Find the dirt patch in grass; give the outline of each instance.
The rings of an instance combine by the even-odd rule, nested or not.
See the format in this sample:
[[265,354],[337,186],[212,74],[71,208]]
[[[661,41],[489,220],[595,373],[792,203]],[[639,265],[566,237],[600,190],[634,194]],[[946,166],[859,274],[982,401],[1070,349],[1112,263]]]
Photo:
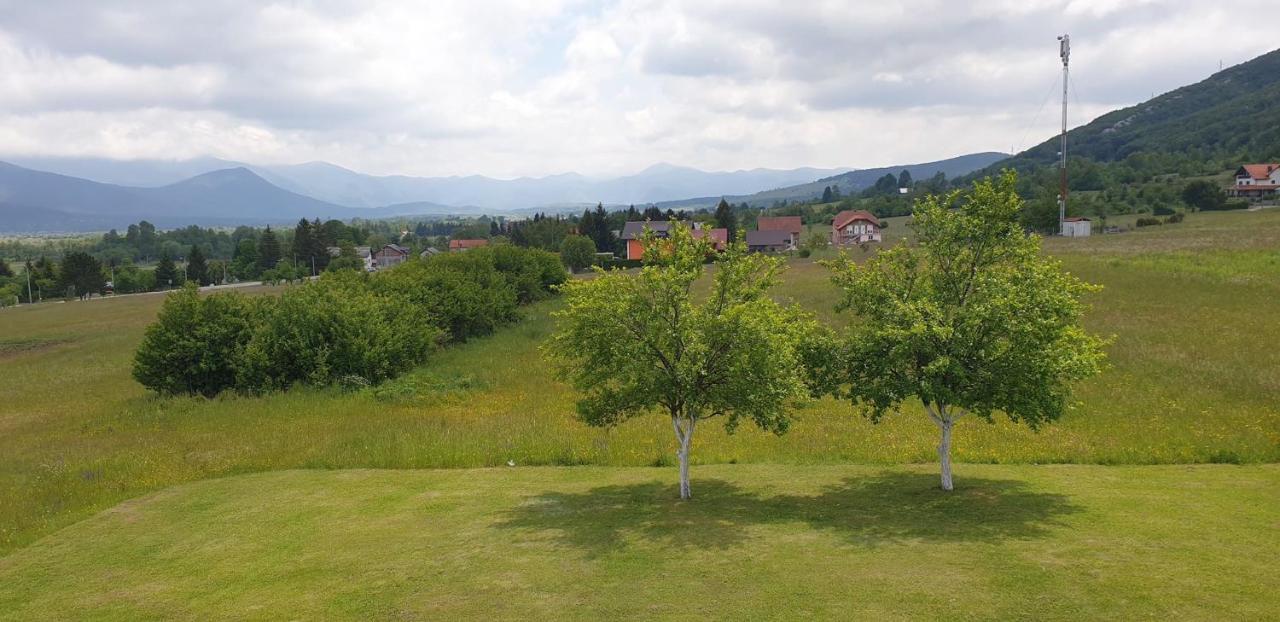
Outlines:
[[49,350],[72,341],[71,339],[28,339],[26,340],[0,340],[0,359],[4,359]]

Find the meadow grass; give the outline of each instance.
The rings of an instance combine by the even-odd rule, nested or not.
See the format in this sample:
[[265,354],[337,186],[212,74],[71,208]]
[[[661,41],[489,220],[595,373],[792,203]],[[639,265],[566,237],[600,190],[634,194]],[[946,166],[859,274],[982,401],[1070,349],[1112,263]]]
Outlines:
[[[135,296],[79,303],[43,304],[0,312],[0,554],[124,500],[183,482],[241,473],[294,469],[481,467],[503,465],[671,465],[674,456],[670,428],[658,417],[641,417],[612,430],[591,429],[574,419],[573,392],[556,380],[537,350],[552,330],[556,300],[526,308],[527,319],[494,335],[441,351],[424,366],[384,386],[361,392],[303,388],[264,397],[160,398],[149,394],[128,376],[133,351],[162,301],[162,296]],[[1081,240],[1049,240],[1046,247],[1071,271],[1106,288],[1090,298],[1089,329],[1116,339],[1108,349],[1110,370],[1079,386],[1071,410],[1061,421],[1036,432],[1006,422],[960,421],[953,450],[958,462],[1130,464],[1279,461],[1280,440],[1280,285],[1264,255],[1277,249],[1280,209],[1261,212],[1190,215],[1183,224]],[[694,463],[932,463],[936,431],[914,405],[874,426],[847,404],[823,399],[798,410],[791,432],[780,438],[745,426],[732,436],[715,426],[700,427],[692,456]],[[850,320],[832,311],[836,296],[826,269],[812,260],[793,260],[777,295],[803,305],[837,326]],[[1205,239],[1215,240],[1208,271],[1196,262]]]
[[966,465],[958,468],[955,492],[941,494],[928,467],[719,465],[694,468],[692,501],[678,501],[671,469],[590,467],[393,471],[382,470],[284,471],[209,480],[178,486],[121,504],[0,559],[0,620],[278,619],[933,619],[1133,620],[1138,619],[1266,619],[1280,609],[1273,561],[1279,557],[1280,469],[1276,465],[1139,467]]

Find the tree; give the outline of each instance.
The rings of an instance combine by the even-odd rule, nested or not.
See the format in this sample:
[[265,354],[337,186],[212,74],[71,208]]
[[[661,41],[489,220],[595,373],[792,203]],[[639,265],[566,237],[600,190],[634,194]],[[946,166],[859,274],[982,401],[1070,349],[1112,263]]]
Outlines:
[[155,283],[158,288],[163,289],[173,286],[178,280],[177,271],[171,256],[167,252],[161,254],[158,264],[154,272],[155,276]]
[[1225,193],[1216,185],[1211,182],[1203,180],[1198,180],[1187,183],[1182,192],[1182,200],[1187,204],[1199,210],[1221,210],[1226,202]]
[[897,180],[897,188],[910,188],[912,183],[912,176],[908,170],[904,169],[900,174]]
[[277,237],[268,225],[259,238],[258,247],[258,265],[261,270],[265,270],[274,268],[281,258],[281,250],[279,241]]
[[76,295],[81,299],[86,299],[94,293],[101,292],[107,282],[102,273],[102,266],[100,262],[89,254],[80,251],[76,251],[67,254],[62,263],[59,275],[59,284],[64,287],[73,288]]
[[186,279],[189,281],[193,281],[202,286],[210,284],[207,264],[203,254],[198,246],[194,245],[189,250],[187,258]]
[[237,293],[222,293],[201,298],[194,283],[190,283],[182,289],[167,296],[155,323],[149,326],[135,356],[132,374],[139,383],[161,394],[198,394],[211,397],[235,385],[240,352],[250,337],[259,313],[258,309],[275,301],[267,296],[255,302]]
[[840,307],[860,317],[841,353],[839,394],[853,400],[875,423],[910,397],[917,397],[942,436],[938,447],[942,489],[952,490],[951,439],[954,422],[967,414],[991,422],[996,411],[1035,429],[1062,416],[1071,382],[1098,373],[1103,358],[1102,341],[1081,329],[1082,295],[1097,289],[1063,271],[1058,261],[1040,254],[1040,238],[1024,234],[1017,219],[1023,203],[1015,191],[1016,175],[1007,171],[998,180],[981,180],[963,197],[959,209],[951,210],[957,196],[929,196],[916,204],[912,226],[919,238],[916,246],[899,245],[859,265],[843,259],[833,264],[835,281],[843,291]]
[[560,253],[562,261],[572,272],[578,272],[593,264],[596,251],[596,246],[590,237],[579,235],[573,235],[565,238],[561,246]]
[[807,396],[800,344],[806,330],[817,326],[795,307],[781,307],[767,295],[782,266],[781,260],[761,254],[747,254],[744,244],[734,243],[719,257],[709,294],[695,296],[691,289],[704,273],[704,262],[712,249],[707,241],[694,239],[688,227],[675,226],[664,241],[647,232],[645,264],[638,275],[620,271],[598,271],[595,279],[570,280],[563,288],[568,304],[556,314],[559,326],[544,349],[563,377],[583,394],[577,403],[578,417],[591,426],[614,426],[632,417],[657,412],[670,417],[678,446],[681,499],[690,498],[689,459],[693,434],[699,421],[722,416],[730,433],[746,418],[766,430],[784,434],[790,423],[788,405]]
[[723,197],[715,210],[714,217],[716,227],[726,229],[728,233],[728,240],[736,240],[738,232],[738,224],[737,217],[732,207]]
[[336,272],[344,270],[363,271],[365,267],[364,263],[358,255],[353,245],[350,242],[344,241],[339,244],[340,253],[338,257],[333,259],[327,263],[326,270],[330,272]]
[[825,186],[823,192],[821,199],[821,203],[825,203],[824,204],[832,202],[833,198],[832,190],[830,186]]
[[254,240],[245,238],[239,241],[235,250],[230,270],[236,278],[246,280],[257,278],[261,270],[258,264],[258,247]]
[[0,277],[4,277],[6,278],[15,276],[10,266],[5,262],[3,258],[0,258]]

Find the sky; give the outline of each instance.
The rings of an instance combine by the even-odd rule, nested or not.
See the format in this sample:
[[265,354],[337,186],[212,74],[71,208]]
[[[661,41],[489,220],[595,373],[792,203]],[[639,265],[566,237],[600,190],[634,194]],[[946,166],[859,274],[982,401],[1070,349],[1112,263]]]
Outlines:
[[814,166],[859,168],[934,160],[976,151],[1018,151],[1053,135],[1059,122],[1061,68],[1056,35],[1072,34],[1071,125],[1205,77],[1276,48],[1280,9],[1274,0],[987,0],[963,1],[551,0],[398,2],[366,0],[160,2],[156,1],[0,0],[0,159],[7,155],[169,159],[210,156],[261,164],[325,161],[373,174],[531,176],[573,172],[600,176],[630,173],[661,162],[714,170]]

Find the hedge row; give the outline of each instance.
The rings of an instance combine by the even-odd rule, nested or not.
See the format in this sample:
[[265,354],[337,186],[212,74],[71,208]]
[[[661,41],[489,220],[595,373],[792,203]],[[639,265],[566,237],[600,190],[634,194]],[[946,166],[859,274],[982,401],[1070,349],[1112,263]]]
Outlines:
[[155,323],[149,327],[135,357],[133,375],[141,384],[161,394],[196,394],[212,396],[229,389],[255,394],[295,385],[378,384],[424,361],[439,344],[486,334],[519,318],[518,305],[548,297],[568,276],[556,255],[543,251],[501,245],[413,261],[373,275],[350,271],[323,274],[321,279],[288,289],[279,297],[250,297],[232,292],[201,297],[193,285],[168,296]]

